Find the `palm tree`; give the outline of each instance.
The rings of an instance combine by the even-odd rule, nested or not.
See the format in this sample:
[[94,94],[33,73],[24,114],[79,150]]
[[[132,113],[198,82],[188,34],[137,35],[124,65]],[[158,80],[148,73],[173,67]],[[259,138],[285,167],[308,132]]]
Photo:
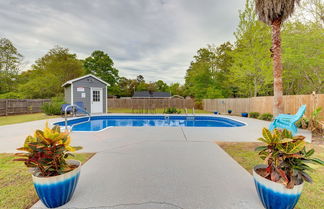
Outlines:
[[282,73],[281,50],[281,46],[280,31],[282,23],[291,16],[294,11],[295,7],[301,0],[255,0],[255,8],[257,13],[260,20],[272,27],[272,46],[271,50],[273,59],[274,91],[274,103],[273,112],[276,117],[279,113],[283,113],[283,94]]

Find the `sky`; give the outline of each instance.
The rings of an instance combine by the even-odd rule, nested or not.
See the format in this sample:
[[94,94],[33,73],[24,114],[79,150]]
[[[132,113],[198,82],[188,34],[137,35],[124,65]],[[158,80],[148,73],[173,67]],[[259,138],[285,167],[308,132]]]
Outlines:
[[234,42],[234,32],[239,21],[238,10],[244,10],[244,0],[103,0],[0,0],[0,37],[10,39],[18,50],[24,56],[25,70],[29,68],[35,61],[57,45],[68,48],[81,59],[88,57],[95,50],[101,50],[107,53],[113,60],[120,75],[129,78],[134,78],[139,74],[143,75],[146,81],[162,80],[168,83],[178,82],[183,83],[185,74],[198,49],[211,44],[219,45],[227,41]]

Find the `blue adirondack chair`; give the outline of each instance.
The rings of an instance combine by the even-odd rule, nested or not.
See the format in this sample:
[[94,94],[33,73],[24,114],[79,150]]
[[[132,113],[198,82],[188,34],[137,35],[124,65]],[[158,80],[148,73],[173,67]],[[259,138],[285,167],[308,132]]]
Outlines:
[[74,102],[75,105],[77,105],[76,109],[76,113],[86,113],[85,109],[84,104],[83,102]]
[[286,129],[292,132],[293,136],[297,134],[297,128],[295,124],[299,119],[301,119],[304,114],[306,109],[306,105],[302,105],[299,109],[295,115],[281,114],[278,115],[270,125],[269,128],[271,131],[276,128],[279,128]]
[[[68,105],[71,105],[69,104],[63,104],[62,103],[61,108],[62,115],[65,114],[65,110]],[[72,107],[68,107],[67,110],[67,114],[70,114],[72,111]]]

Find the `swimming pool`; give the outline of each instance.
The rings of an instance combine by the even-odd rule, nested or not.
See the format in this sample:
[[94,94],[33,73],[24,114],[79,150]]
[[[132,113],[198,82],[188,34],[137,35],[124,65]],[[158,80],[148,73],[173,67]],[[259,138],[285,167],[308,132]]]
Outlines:
[[[90,121],[88,121],[88,117],[85,117],[76,119],[68,120],[68,126],[72,127],[72,131],[99,131],[105,128],[110,127],[142,127],[146,126],[169,127],[235,127],[244,126],[245,124],[241,122],[224,117],[198,116],[144,116],[122,115],[105,115],[103,116],[92,116]],[[54,125],[58,125],[64,128],[65,124],[64,121],[60,122],[54,123]]]

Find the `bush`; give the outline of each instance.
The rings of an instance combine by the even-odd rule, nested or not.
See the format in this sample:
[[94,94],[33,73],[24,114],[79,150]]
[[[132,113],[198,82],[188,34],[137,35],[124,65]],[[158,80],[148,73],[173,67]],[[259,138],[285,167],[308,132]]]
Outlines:
[[309,119],[302,117],[304,118],[302,118],[295,123],[295,124],[297,127],[298,128],[307,129],[308,128],[309,120]]
[[271,113],[266,113],[262,114],[257,118],[262,120],[271,121],[273,117],[273,115]]
[[260,113],[258,112],[250,112],[249,115],[250,118],[258,118],[260,115]]
[[202,111],[203,107],[203,104],[201,100],[195,100],[194,108],[197,109],[201,109]]
[[169,108],[165,111],[163,112],[166,114],[180,114],[181,112],[182,111],[175,109],[177,108],[171,107],[173,108]]
[[62,101],[62,98],[61,98],[56,97],[51,99],[51,102],[44,103],[41,108],[43,112],[47,115],[61,115],[61,107],[63,103],[64,105],[64,101]]
[[7,92],[9,93],[0,94],[0,99],[21,99],[23,98],[22,95],[16,92]]
[[322,119],[320,115],[322,111],[322,107],[318,107],[311,113],[311,117],[309,118],[308,129],[312,131],[313,136],[323,136],[324,134],[324,130],[320,122]]

